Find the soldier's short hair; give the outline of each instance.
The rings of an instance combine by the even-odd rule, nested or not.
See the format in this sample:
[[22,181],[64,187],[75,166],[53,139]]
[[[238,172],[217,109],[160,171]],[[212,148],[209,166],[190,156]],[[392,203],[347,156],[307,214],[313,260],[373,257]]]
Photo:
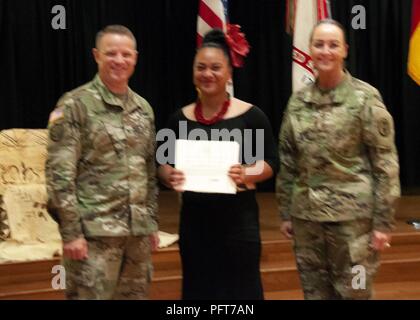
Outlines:
[[344,40],[344,43],[347,44],[346,30],[345,29],[343,25],[339,22],[333,19],[327,18],[328,19],[323,19],[318,21],[317,23],[313,28],[310,35],[310,44],[312,41],[314,32],[317,27],[324,24],[329,24],[333,25],[337,27],[342,31]]
[[98,32],[96,36],[95,45],[97,49],[99,45],[100,41],[105,34],[115,34],[124,35],[128,37],[133,40],[135,50],[137,47],[137,43],[135,38],[132,32],[126,27],[122,25],[108,25]]

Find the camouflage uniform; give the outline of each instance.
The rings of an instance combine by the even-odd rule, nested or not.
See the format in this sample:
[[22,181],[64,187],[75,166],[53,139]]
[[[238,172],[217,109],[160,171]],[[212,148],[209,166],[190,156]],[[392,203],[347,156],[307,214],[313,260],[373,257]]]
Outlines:
[[[148,102],[129,89],[126,99],[112,94],[104,85],[98,75],[92,81],[66,94],[59,100],[55,110],[50,114],[48,153],[46,172],[49,210],[59,223],[60,232],[65,243],[84,236],[89,243],[89,257],[87,261],[79,262],[66,260],[69,298],[109,298],[117,296],[105,290],[105,284],[99,285],[97,281],[127,283],[124,279],[132,277],[133,292],[140,291],[144,294],[127,294],[128,289],[117,288],[115,294],[126,297],[146,298],[144,279],[150,280],[151,269],[149,235],[158,230],[157,221],[157,191],[154,156],[155,148],[155,133],[153,112]],[[83,289],[78,297],[74,295],[75,287],[90,288],[90,293]],[[128,265],[138,262],[137,269]],[[140,284],[141,289],[135,288],[136,283]],[[92,269],[98,269],[93,277]],[[95,285],[91,287],[92,281],[96,281]]]
[[[394,204],[400,193],[398,157],[394,141],[394,132],[393,121],[376,89],[346,73],[345,79],[336,88],[324,93],[314,84],[292,95],[283,119],[280,135],[280,147],[281,169],[277,178],[276,190],[280,213],[284,221],[292,219],[294,235],[294,248],[305,296],[309,299],[348,298],[369,298],[371,294],[370,283],[378,265],[377,254],[369,249],[371,230],[388,231],[394,227]],[[353,290],[350,281],[355,275],[351,273],[351,268],[356,265],[364,265],[367,275],[366,290]]]
[[[69,299],[147,299],[149,292],[149,285],[151,280],[152,272],[150,264],[151,256],[150,243],[148,237],[99,237],[95,238],[90,238],[88,242],[88,250],[89,258],[84,260],[77,260],[65,259],[66,281],[66,294]],[[124,255],[128,258],[124,262]]]

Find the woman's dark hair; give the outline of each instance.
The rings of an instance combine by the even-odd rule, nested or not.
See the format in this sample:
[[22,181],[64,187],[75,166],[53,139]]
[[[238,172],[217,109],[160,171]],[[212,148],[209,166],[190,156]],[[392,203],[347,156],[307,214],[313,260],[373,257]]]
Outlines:
[[217,48],[222,50],[227,59],[230,66],[232,67],[232,64],[230,54],[230,50],[227,44],[224,32],[220,29],[215,28],[211,30],[205,34],[201,45],[199,49],[199,50],[203,48]]
[[342,31],[344,40],[344,43],[347,44],[346,30],[345,29],[343,25],[339,22],[333,19],[323,19],[319,21],[318,21],[316,25],[313,28],[310,37],[310,42],[312,42],[314,32],[317,27],[324,24],[328,24],[333,25],[337,27]]

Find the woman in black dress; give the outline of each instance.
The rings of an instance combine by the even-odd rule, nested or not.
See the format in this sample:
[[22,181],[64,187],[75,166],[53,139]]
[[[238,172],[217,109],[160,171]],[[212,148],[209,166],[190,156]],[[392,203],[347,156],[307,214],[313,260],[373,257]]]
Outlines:
[[[202,45],[196,53],[193,68],[194,83],[199,93],[197,101],[175,112],[169,120],[168,128],[174,131],[178,137],[180,122],[185,121],[188,133],[195,129],[205,130],[210,140],[212,129],[235,131],[241,135],[232,134],[230,140],[237,140],[241,146],[242,163],[231,167],[228,174],[237,186],[238,193],[234,194],[183,192],[180,219],[180,239],[179,244],[182,263],[183,278],[182,299],[264,299],[260,273],[260,263],[261,247],[259,227],[259,211],[255,196],[256,183],[269,179],[278,170],[278,161],[277,150],[268,119],[258,107],[232,97],[226,92],[226,86],[232,75],[232,67],[239,65],[237,57],[230,49],[227,37],[221,30],[211,30],[204,38]],[[159,166],[159,177],[164,184],[178,191],[182,191],[183,173],[169,164]],[[256,165],[261,169],[255,171]],[[248,43],[242,38],[242,43]]]

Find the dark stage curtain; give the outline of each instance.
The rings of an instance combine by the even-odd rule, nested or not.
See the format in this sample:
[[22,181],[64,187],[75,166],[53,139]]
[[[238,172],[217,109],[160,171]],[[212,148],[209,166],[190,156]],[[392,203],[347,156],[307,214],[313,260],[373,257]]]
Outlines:
[[[129,86],[150,101],[155,110],[157,130],[164,126],[169,115],[178,108],[192,101],[195,97],[192,81],[192,62],[195,51],[198,0],[59,0],[0,0],[0,37],[1,41],[0,60],[0,129],[13,128],[45,128],[49,114],[57,100],[63,93],[87,82],[95,75],[96,68],[91,52],[96,32],[106,24],[124,24],[134,32],[139,44],[139,64]],[[407,188],[420,187],[420,133],[418,129],[420,90],[406,74],[411,7],[411,0],[336,0],[331,2],[333,17],[343,23],[348,30],[350,53],[347,64],[348,68],[353,75],[372,84],[380,90],[388,107],[395,119],[403,185]],[[235,71],[234,79],[236,96],[259,106],[271,120],[273,131],[277,137],[283,112],[291,92],[291,38],[284,32],[285,0],[229,0],[229,14],[231,22],[240,24],[252,47],[250,54],[243,69]],[[364,5],[367,11],[367,30],[352,30],[351,25],[353,5]],[[63,5],[66,10],[66,30],[54,30],[51,26],[52,15],[51,10],[54,5]],[[263,190],[272,190],[273,180],[263,185]]]

